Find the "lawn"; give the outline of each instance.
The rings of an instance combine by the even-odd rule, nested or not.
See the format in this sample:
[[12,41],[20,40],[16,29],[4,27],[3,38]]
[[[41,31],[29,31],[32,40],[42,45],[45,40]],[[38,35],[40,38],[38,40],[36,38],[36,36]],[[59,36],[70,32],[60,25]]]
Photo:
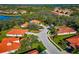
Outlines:
[[21,54],[30,50],[35,49],[36,49],[40,52],[44,51],[46,49],[42,43],[43,42],[39,41],[37,36],[29,34],[30,35],[25,35],[23,40],[20,40],[21,45],[19,49],[15,52],[13,53],[17,54],[20,53],[18,54],[22,53]]
[[70,34],[68,35],[60,35],[56,36],[53,38],[51,37],[53,41],[63,49],[65,49],[67,45],[63,43],[65,42],[64,39],[74,36],[74,34]]
[[46,49],[42,43],[43,42],[36,42],[38,43],[33,43],[32,46],[32,48],[35,48],[40,52],[44,51]]
[[8,31],[1,31],[0,37],[0,41],[2,41],[3,38],[6,37],[6,32]]

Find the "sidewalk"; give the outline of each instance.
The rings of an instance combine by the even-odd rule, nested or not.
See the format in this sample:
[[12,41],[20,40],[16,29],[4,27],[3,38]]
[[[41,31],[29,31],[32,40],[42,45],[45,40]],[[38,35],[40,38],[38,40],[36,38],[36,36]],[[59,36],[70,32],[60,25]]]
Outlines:
[[48,35],[49,40],[60,50],[62,54],[69,54],[59,46],[52,40],[51,39]]

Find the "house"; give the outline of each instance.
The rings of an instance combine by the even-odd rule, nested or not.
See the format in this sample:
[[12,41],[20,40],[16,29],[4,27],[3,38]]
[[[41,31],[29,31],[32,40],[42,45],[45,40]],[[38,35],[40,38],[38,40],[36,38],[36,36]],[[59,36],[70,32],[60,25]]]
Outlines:
[[40,24],[42,22],[38,20],[32,20],[31,23],[38,24]]
[[25,23],[20,26],[23,27],[28,27],[29,25],[28,21],[27,23],[26,21]]
[[16,11],[11,12],[14,14],[18,14],[18,12]]
[[28,32],[28,30],[20,29],[10,29],[12,30],[8,31],[6,35],[9,36],[17,37],[15,36],[20,37],[21,37]]
[[15,38],[14,37],[10,38],[3,38],[2,42],[0,44],[0,53],[8,53],[16,51],[20,46],[19,38]]
[[61,15],[67,16],[71,16],[69,15],[73,12],[69,9],[65,9],[59,8],[55,8],[52,12],[56,15],[60,15],[63,16]]
[[71,34],[75,34],[77,32],[75,30],[69,27],[65,26],[59,26],[57,29],[57,35],[62,35]]
[[75,36],[74,36],[67,39],[66,40],[69,44],[71,46],[74,48],[79,48],[79,35]]
[[29,54],[39,54],[39,51],[37,50],[33,50],[29,52],[27,53]]
[[22,14],[26,14],[28,12],[25,10],[20,10],[21,15]]
[[70,9],[64,9],[64,15],[69,16],[74,12]]

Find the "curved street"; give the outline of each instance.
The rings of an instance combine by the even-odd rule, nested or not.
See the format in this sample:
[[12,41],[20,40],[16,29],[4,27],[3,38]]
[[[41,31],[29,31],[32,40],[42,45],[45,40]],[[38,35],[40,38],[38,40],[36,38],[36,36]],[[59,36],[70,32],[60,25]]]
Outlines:
[[46,48],[48,53],[51,54],[61,54],[61,53],[49,40],[47,34],[48,31],[46,27],[44,26],[43,25],[44,29],[39,33],[38,32],[38,36],[39,38],[42,42]]

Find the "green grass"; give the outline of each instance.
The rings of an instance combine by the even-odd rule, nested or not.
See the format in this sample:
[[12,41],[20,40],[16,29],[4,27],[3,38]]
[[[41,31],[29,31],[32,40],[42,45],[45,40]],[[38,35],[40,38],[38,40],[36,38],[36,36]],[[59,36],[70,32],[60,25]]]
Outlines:
[[32,48],[36,48],[37,50],[41,52],[45,50],[46,49],[42,43],[43,42],[36,42],[38,43],[34,43],[32,44]]
[[1,31],[0,40],[1,42],[3,38],[6,37],[6,31]]
[[61,45],[57,43],[61,42],[61,44],[63,40],[65,43],[64,39],[74,36],[74,34],[70,34],[68,35],[60,35],[56,36],[53,38],[52,39],[53,41],[63,49],[65,49],[67,45],[65,44],[63,44]]
[[[42,42],[38,42],[38,41],[34,43],[32,43],[32,45],[31,45],[31,49],[28,49],[27,48],[25,49],[25,47],[24,48],[22,47],[21,50],[19,50],[13,53],[13,54],[23,54],[23,52],[26,52],[32,49],[36,49],[40,52],[44,51],[46,49],[42,43]],[[27,47],[27,46],[26,46]],[[12,54],[12,53],[11,54]]]
[[13,53],[16,54],[20,53],[23,54],[21,53],[26,52],[33,49],[36,49],[40,52],[44,51],[46,49],[42,43],[43,42],[39,41],[37,36],[29,34],[30,35],[26,35],[22,38],[26,38],[24,40],[20,40],[21,46],[16,52]]

